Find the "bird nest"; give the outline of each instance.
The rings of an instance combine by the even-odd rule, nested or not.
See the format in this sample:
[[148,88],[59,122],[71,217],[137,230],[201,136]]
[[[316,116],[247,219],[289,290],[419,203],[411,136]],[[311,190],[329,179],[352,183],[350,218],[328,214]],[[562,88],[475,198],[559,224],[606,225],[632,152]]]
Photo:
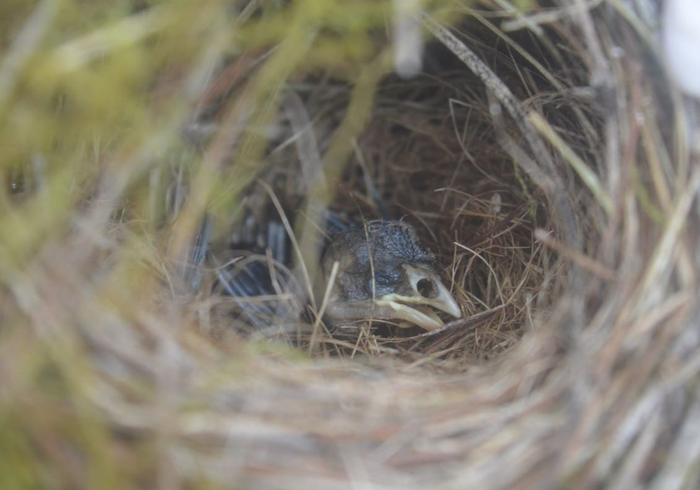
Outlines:
[[[268,8],[243,1],[234,20],[251,44],[234,55],[223,46],[230,13],[220,2],[144,7],[109,28],[49,48],[13,98],[0,97],[16,124],[6,136],[22,142],[12,161],[27,156],[28,165],[11,167],[3,229],[9,230],[0,267],[4,283],[0,296],[0,413],[4,418],[2,474],[17,486],[174,488],[213,484],[241,488],[589,488],[695,488],[700,482],[698,370],[698,188],[697,154],[688,141],[696,106],[671,89],[661,70],[653,24],[656,3],[640,2],[582,2],[520,11],[507,2],[448,2],[435,11],[394,21],[405,30],[423,28],[428,36],[421,73],[405,79],[394,74],[390,47],[376,27],[360,38],[360,26],[300,1]],[[217,264],[195,260],[207,228],[206,247],[229,244],[231,233],[246,216],[272,208],[294,240],[284,275],[300,286],[265,300],[282,301],[307,288],[320,258],[318,217],[326,209],[370,220],[388,216],[409,222],[436,256],[444,282],[462,307],[463,317],[430,332],[370,321],[346,329],[324,325],[321,300],[300,302],[296,328],[262,334],[237,323],[241,299],[219,294]],[[39,51],[30,36],[57,14],[44,6],[29,16],[22,46]],[[148,102],[146,120],[140,107],[103,100],[105,86]],[[40,119],[52,136],[17,137],[34,113],[59,117]],[[377,11],[338,4],[370,25]],[[284,42],[258,29],[263,18],[287,34]],[[67,114],[85,125],[63,128],[59,122]],[[52,169],[53,156],[79,162]],[[153,77],[144,75],[143,59],[153,60]],[[184,40],[204,39],[202,52]],[[312,31],[323,38],[316,52]]]

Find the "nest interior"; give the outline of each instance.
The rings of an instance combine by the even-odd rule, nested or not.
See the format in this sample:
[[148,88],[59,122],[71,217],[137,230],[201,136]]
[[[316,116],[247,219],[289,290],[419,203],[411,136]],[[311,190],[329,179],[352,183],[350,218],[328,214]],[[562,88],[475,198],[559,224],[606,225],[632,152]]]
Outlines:
[[[106,144],[93,142],[92,165],[50,171],[47,185],[37,141],[24,138],[31,165],[6,179],[4,230],[18,230],[17,223],[31,223],[4,241],[8,259],[0,261],[3,280],[0,370],[5,453],[14,455],[3,473],[14,483],[66,487],[180,487],[218,485],[246,488],[554,488],[693,488],[699,484],[697,429],[700,407],[697,389],[698,303],[698,157],[690,143],[696,103],[668,87],[653,30],[659,4],[642,0],[572,5],[543,2],[524,12],[507,2],[449,2],[418,18],[429,37],[420,74],[407,80],[391,74],[390,46],[351,77],[342,62],[336,69],[354,83],[311,67],[285,79],[285,96],[260,90],[272,77],[266,68],[299,58],[282,43],[269,51],[256,46],[236,56],[214,49],[218,76],[210,80],[212,59],[197,51],[190,65],[169,65],[175,47],[159,63],[153,80],[126,79],[146,89],[157,120],[168,114],[178,123],[134,142],[117,131]],[[190,241],[206,207],[222,229],[255,200],[254,186],[274,187],[297,231],[307,219],[310,201],[371,219],[386,213],[410,221],[440,260],[442,272],[468,316],[437,334],[368,325],[351,331],[309,330],[310,324],[259,342],[230,327],[230,305],[208,293],[183,297],[178,281]],[[71,85],[62,78],[40,84],[31,74],[6,111],[18,121],[32,111],[56,113],[57,94],[79,102],[81,86],[111,73],[108,59]],[[145,158],[204,108],[211,112],[186,129],[186,143],[165,145],[165,164]],[[142,6],[122,22],[156,30],[150,7]],[[251,3],[237,11],[241,28],[271,13]],[[78,66],[91,61],[79,42],[56,52]],[[221,1],[202,9],[179,7],[219,26]],[[49,141],[55,155],[69,155],[69,146],[86,142],[71,132],[61,144]],[[182,20],[173,25],[206,38],[206,28]],[[284,13],[304,12],[304,1],[274,6]],[[147,50],[116,61],[138,67]],[[329,194],[313,185],[320,174],[334,191]],[[48,110],[32,98],[49,93]],[[119,42],[102,46],[119,52]]]
[[[392,216],[414,224],[423,242],[440,258],[443,272],[468,316],[441,334],[422,335],[419,327],[408,330],[386,327],[375,321],[372,329],[357,326],[333,331],[327,329],[313,340],[319,345],[309,346],[309,334],[275,335],[318,356],[354,356],[361,354],[402,358],[461,369],[508,351],[533,323],[533,317],[544,316],[552,304],[560,264],[557,257],[535,240],[535,228],[552,231],[552,223],[548,221],[546,199],[503,149],[496,136],[485,88],[476,77],[459,69],[462,62],[437,43],[427,46],[425,73],[408,81],[392,76],[380,84],[370,121],[357,140],[352,158],[339,181],[338,190],[328,206],[335,211],[370,219]],[[334,106],[344,107],[342,84],[327,81],[302,92],[309,121],[313,121],[319,153],[326,152],[338,119]],[[279,142],[269,154],[263,179],[277,184],[281,194],[302,193],[308,173],[301,170],[299,147],[276,150],[295,137],[292,127],[278,135]],[[221,315],[216,331],[231,329],[231,315]],[[500,56],[504,67],[512,66],[512,60],[493,48],[492,53]],[[488,45],[498,45],[494,34],[481,41]],[[295,220],[294,210],[286,214],[289,220]],[[289,202],[295,198],[282,195],[279,199]],[[290,91],[304,85],[290,85]],[[526,84],[521,90],[531,90]]]

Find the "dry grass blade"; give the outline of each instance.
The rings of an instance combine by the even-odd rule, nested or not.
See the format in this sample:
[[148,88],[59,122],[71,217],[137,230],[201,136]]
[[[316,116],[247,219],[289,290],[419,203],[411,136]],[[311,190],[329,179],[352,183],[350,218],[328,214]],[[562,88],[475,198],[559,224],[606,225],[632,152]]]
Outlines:
[[613,209],[613,202],[594,173],[583,161],[556,133],[550,125],[538,113],[531,113],[529,118],[532,123],[563,156],[576,172],[592,193],[606,212],[611,215]]

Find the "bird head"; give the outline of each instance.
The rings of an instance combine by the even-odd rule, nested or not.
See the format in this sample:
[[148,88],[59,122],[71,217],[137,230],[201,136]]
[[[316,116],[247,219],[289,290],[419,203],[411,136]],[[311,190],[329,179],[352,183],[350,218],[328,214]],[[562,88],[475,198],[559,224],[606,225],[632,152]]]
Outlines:
[[[421,244],[413,227],[405,222],[378,220],[366,222],[364,226],[351,228],[335,236],[323,257],[322,266],[330,293],[326,310],[327,315],[333,324],[369,319],[386,320],[396,320],[416,325],[428,330],[438,329],[444,325],[434,309],[440,310],[457,318],[461,317],[461,310],[437,272],[435,256]],[[335,279],[330,285],[333,267],[337,261],[338,267]]]

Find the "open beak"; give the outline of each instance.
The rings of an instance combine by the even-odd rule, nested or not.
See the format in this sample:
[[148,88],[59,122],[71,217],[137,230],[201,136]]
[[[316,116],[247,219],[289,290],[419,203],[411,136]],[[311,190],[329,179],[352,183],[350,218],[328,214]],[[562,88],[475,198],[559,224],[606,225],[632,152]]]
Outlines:
[[462,313],[457,303],[437,274],[427,268],[419,268],[408,265],[404,265],[412,290],[412,294],[402,295],[394,293],[384,296],[375,300],[375,304],[385,310],[389,310],[393,313],[392,318],[404,320],[430,331],[445,326],[432,307],[449,314],[456,318],[461,318]]

